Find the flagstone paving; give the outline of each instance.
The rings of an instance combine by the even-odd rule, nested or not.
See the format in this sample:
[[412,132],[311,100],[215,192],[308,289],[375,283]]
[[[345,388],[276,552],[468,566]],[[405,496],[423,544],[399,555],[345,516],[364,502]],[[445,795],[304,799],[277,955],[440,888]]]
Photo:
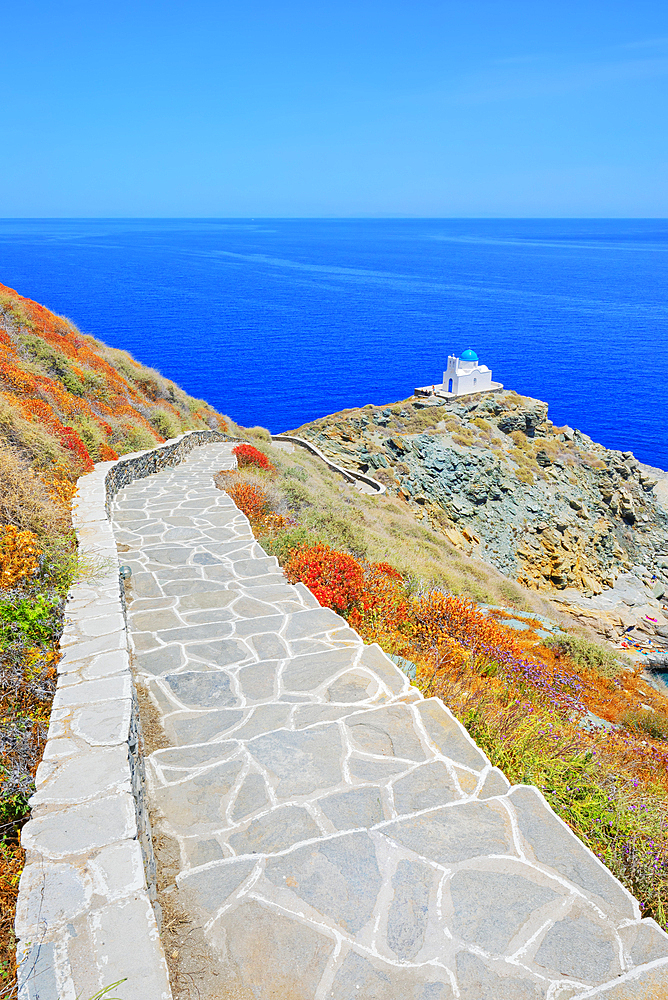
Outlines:
[[637,902],[554,814],[536,788],[508,785],[439,699],[425,699],[377,645],[366,646],[335,612],[322,608],[304,586],[290,584],[254,539],[247,520],[211,479],[216,470],[234,467],[229,444],[198,447],[180,466],[132,483],[118,494],[111,513],[122,561],[132,568],[128,618],[138,679],[149,688],[171,745],[148,757],[149,798],[164,828],[181,846],[178,898],[202,926],[230,990],[241,988],[257,999],[334,1000],[560,1000],[588,996],[644,996],[642,982],[668,996],[668,938],[652,920],[641,920]]

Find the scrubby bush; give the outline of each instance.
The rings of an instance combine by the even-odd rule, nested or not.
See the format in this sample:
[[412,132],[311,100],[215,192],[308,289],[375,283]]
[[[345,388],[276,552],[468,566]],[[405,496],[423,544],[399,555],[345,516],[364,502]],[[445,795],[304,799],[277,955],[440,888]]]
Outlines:
[[655,712],[646,710],[644,711],[631,711],[623,714],[619,720],[620,724],[641,734],[646,735],[655,740],[664,741],[668,741],[668,718]]
[[608,649],[582,636],[574,634],[568,634],[545,640],[545,644],[559,654],[568,656],[570,660],[582,669],[591,670],[605,677],[615,677],[620,671],[624,664],[624,658]]
[[252,445],[244,444],[239,444],[233,449],[233,453],[236,457],[239,468],[252,467],[265,470],[272,471],[274,467],[265,454],[260,451]]
[[0,528],[0,590],[8,590],[28,577],[34,576],[39,566],[38,560],[39,552],[36,545],[37,536],[30,530],[19,530],[15,525],[5,525]]
[[340,612],[349,611],[360,599],[364,577],[362,568],[358,561],[346,553],[336,551],[324,544],[318,544],[309,548],[299,550],[291,555],[283,570],[287,578],[291,583],[302,582],[307,586],[322,605]]

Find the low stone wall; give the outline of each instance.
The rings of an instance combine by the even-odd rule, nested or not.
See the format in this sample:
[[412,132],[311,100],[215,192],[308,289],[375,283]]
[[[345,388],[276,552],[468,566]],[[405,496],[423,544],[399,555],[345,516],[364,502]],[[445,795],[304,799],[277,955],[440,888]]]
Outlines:
[[96,465],[94,472],[80,478],[73,506],[73,521],[80,549],[90,568],[87,578],[74,584],[68,596],[58,681],[44,755],[37,772],[31,818],[22,831],[22,843],[27,853],[19,890],[16,921],[20,1000],[88,1000],[105,987],[123,978],[123,1000],[171,1000],[167,968],[159,936],[160,912],[155,900],[155,868],[148,815],[144,803],[144,771],[140,723],[129,655],[116,545],[107,515],[110,501],[122,486],[180,462],[197,445],[225,440],[227,436],[215,431],[192,431],[151,450]]
[[330,459],[316,446],[311,442],[303,438],[292,435],[282,434],[280,435],[272,435],[272,441],[282,441],[299,445],[307,450],[319,458],[330,468],[340,474],[350,482],[358,481],[370,486],[379,494],[386,493],[387,489],[385,485],[365,474],[354,470],[347,469],[335,463]]

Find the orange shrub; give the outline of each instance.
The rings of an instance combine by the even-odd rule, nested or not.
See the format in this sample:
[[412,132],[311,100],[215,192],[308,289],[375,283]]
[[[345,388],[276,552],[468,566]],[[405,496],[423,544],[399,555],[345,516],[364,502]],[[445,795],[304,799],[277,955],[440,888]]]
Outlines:
[[250,466],[270,471],[274,471],[275,467],[269,461],[266,455],[253,446],[244,443],[236,446],[233,450],[233,454],[236,456],[238,467],[241,468]]
[[0,588],[9,589],[25,577],[33,575],[38,570],[38,560],[39,552],[35,545],[36,536],[33,532],[26,530],[20,530],[12,525],[4,525],[0,530]]
[[304,548],[294,552],[284,567],[284,573],[291,583],[302,582],[309,588],[321,605],[342,612],[349,611],[360,600],[364,581],[364,572],[361,564],[349,554],[335,551],[326,544],[320,543],[309,548]]

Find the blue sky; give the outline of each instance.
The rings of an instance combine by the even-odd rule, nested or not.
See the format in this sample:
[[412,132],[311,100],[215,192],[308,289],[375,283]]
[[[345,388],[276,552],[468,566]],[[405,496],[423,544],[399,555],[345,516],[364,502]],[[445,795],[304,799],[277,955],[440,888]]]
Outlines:
[[639,0],[463,0],[436,2],[421,0],[270,0],[191,0],[187,2],[26,0],[4,6],[0,90],[0,217],[77,216],[250,217],[341,216],[668,216],[668,3]]

